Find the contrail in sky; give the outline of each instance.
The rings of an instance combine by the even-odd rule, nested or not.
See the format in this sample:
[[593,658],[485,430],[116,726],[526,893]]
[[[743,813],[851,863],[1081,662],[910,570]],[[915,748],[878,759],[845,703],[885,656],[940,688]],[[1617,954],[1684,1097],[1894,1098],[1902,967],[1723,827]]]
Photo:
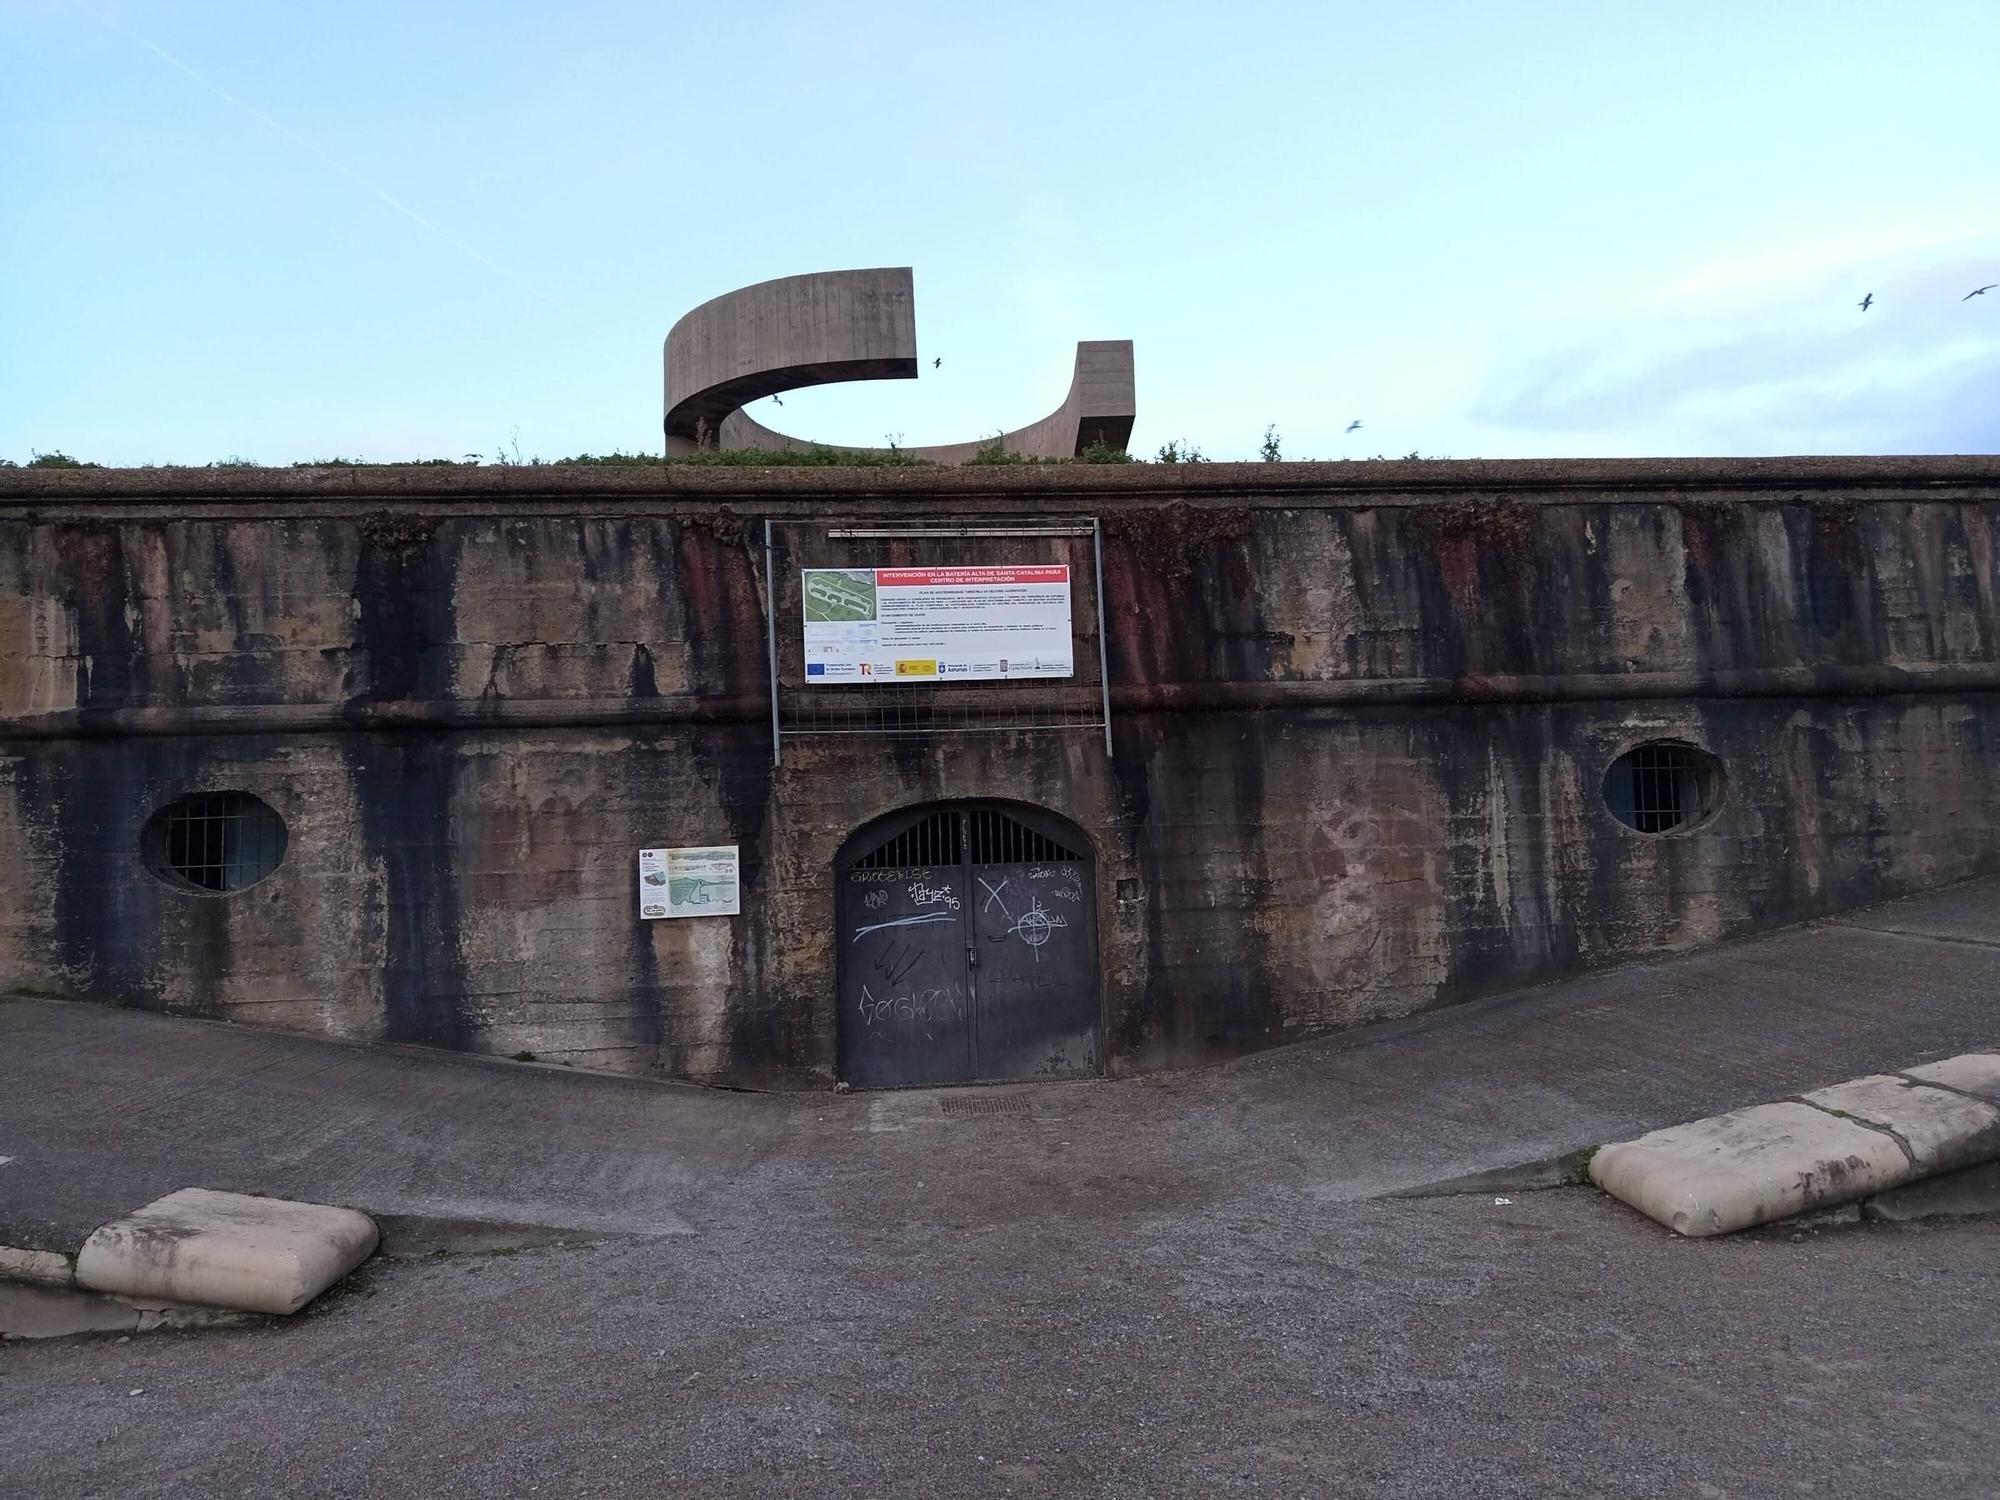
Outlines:
[[327,152],[322,147],[221,87],[158,44],[104,14],[87,11],[102,24],[144,48],[212,94],[245,113],[290,142],[308,152],[406,218],[491,271],[556,306],[556,300],[517,273],[447,232],[380,186]]

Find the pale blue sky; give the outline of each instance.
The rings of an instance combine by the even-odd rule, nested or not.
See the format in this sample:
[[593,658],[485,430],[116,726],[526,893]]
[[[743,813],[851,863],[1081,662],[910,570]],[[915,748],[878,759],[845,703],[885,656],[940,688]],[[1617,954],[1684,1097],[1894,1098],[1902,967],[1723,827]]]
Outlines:
[[1135,339],[1142,451],[1185,437],[1214,457],[1250,457],[1273,422],[1289,456],[1955,452],[2000,450],[2000,292],[1958,300],[2000,271],[2000,3],[1744,3],[1005,4],[174,4],[135,0],[0,0],[0,457],[58,448],[109,463],[455,456],[517,439],[522,455],[659,448],[661,338],[680,312],[728,288],[793,272],[888,264],[915,266],[922,378],[793,394],[767,422],[835,442],[962,440],[1035,419],[1061,398],[1077,338]]

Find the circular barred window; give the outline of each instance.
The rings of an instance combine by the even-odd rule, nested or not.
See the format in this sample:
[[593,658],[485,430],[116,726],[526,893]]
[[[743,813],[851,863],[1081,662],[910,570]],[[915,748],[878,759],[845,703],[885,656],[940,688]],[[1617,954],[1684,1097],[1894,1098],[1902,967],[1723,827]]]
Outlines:
[[1654,835],[1689,829],[1710,816],[1720,804],[1722,791],[1721,765],[1713,756],[1689,743],[1662,740],[1639,745],[1619,756],[1609,768],[1602,790],[1607,809],[1622,823],[1640,833]]
[[169,883],[217,893],[238,891],[262,880],[280,867],[287,848],[287,832],[284,822],[272,808],[253,795],[238,790],[195,794],[183,797],[158,810],[148,822],[142,840],[147,862],[155,874]]

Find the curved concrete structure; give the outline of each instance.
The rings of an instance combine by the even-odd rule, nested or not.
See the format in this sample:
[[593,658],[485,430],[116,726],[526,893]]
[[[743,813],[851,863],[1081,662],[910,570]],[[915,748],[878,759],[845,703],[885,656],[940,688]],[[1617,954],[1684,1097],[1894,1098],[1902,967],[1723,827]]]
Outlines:
[[[903,267],[818,273],[771,280],[724,294],[693,309],[671,328],[664,350],[666,451],[671,455],[692,452],[705,445],[733,449],[798,449],[815,444],[766,428],[742,410],[746,403],[788,390],[848,380],[914,378],[918,373],[911,269]],[[1026,457],[1070,457],[1097,443],[1121,449],[1128,443],[1135,414],[1133,348],[1130,340],[1080,341],[1072,383],[1063,404],[1047,417],[998,438],[1007,451]],[[963,463],[995,438],[907,450],[914,456],[944,463]]]

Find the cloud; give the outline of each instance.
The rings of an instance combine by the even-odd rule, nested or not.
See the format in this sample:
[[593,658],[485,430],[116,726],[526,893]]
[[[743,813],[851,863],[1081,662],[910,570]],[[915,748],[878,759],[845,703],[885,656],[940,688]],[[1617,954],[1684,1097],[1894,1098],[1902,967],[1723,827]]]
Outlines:
[[[2000,292],[1965,304],[1964,291],[2000,277],[2000,235],[1985,226],[1834,236],[1819,244],[1777,246],[1699,265],[1633,295],[1605,329],[1497,351],[1466,415],[1529,449],[1538,435],[1620,433],[1632,450],[1665,454],[1807,452],[2000,451]],[[1853,305],[1868,290],[1878,299],[1867,313]]]

